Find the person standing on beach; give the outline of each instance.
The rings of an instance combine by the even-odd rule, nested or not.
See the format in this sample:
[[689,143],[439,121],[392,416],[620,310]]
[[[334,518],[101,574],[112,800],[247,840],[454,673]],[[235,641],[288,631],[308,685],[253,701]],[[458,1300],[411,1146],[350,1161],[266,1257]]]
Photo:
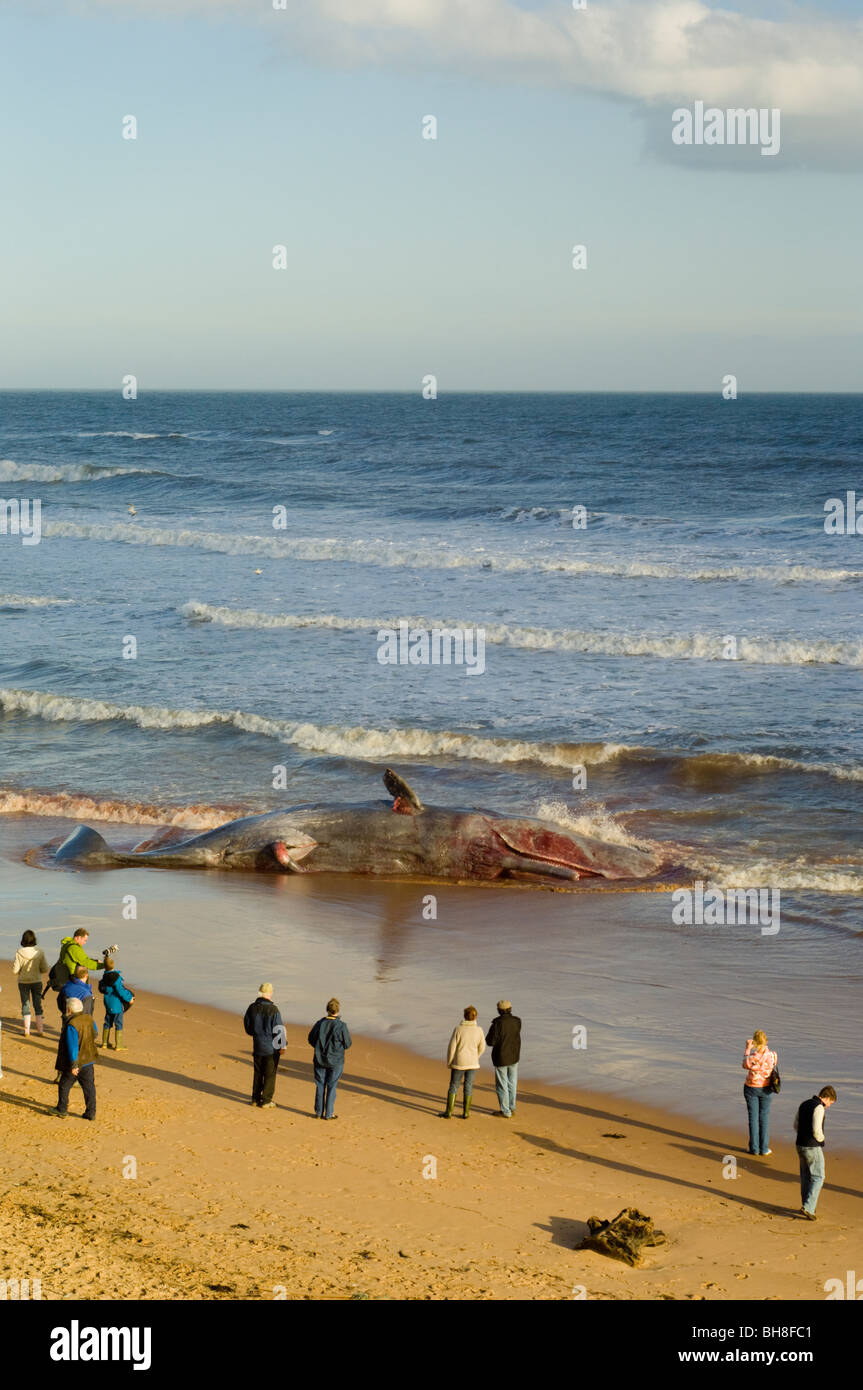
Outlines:
[[327,1120],[335,1119],[334,1108],[337,1085],[344,1069],[345,1051],[353,1045],[348,1027],[340,1017],[340,1002],[334,997],[327,1002],[325,1017],[317,1021],[308,1034],[308,1043],[314,1047],[314,1061],[313,1066],[316,1085],[315,1100],[315,1117]]
[[521,1042],[521,1019],[512,1014],[512,1003],[505,999],[497,1003],[498,1016],[493,1022],[486,1036],[486,1043],[492,1048],[492,1061],[495,1073],[495,1085],[502,1117],[510,1118],[516,1111],[517,1075]]
[[67,1116],[70,1091],[76,1081],[80,1084],[85,1100],[84,1118],[93,1121],[96,1116],[96,1092],[93,1066],[98,1056],[95,1043],[96,1021],[88,1014],[84,1013],[80,999],[70,998],[67,1004],[65,1018],[58,1047],[56,1066],[59,1074],[57,1116],[63,1118]]
[[79,1000],[85,1013],[92,1016],[94,1012],[94,998],[89,981],[89,972],[86,966],[79,965],[75,969],[70,979],[58,992],[57,1003],[61,1014],[65,1014],[69,1000],[74,998]]
[[260,985],[257,997],[246,1011],[244,1018],[245,1033],[253,1038],[253,1082],[251,1103],[259,1108],[275,1108],[274,1095],[277,1071],[282,1051],[286,1044],[284,1025],[279,1011],[273,1002],[273,983],[265,982]]
[[111,1048],[110,1033],[114,1029],[114,1039],[113,1050],[127,1050],[122,1038],[124,1023],[124,1012],[134,1001],[134,995],[124,984],[122,974],[115,969],[115,960],[108,954],[105,958],[106,971],[99,983],[99,990],[102,994],[105,1008],[105,1018],[101,1042],[102,1047]]
[[38,1035],[43,1035],[42,975],[48,973],[49,967],[43,951],[37,944],[37,938],[32,930],[25,930],[22,936],[21,942],[12,965],[13,973],[18,976],[18,985],[25,1036],[30,1036],[31,1016],[35,1014],[35,1030]]
[[470,1115],[474,1074],[480,1065],[479,1059],[485,1049],[485,1039],[482,1028],[476,1023],[477,1011],[472,1005],[464,1008],[463,1021],[453,1030],[447,1052],[447,1064],[450,1068],[450,1081],[445,1111],[441,1116],[448,1119],[452,1117],[459,1086],[463,1080],[463,1118],[467,1119]]
[[829,1085],[822,1088],[817,1095],[799,1105],[794,1124],[800,1169],[801,1201],[800,1215],[809,1220],[814,1220],[818,1198],[825,1179],[825,1164],[824,1153],[825,1139],[823,1126],[826,1111],[837,1099],[835,1089]]
[[105,970],[105,964],[88,956],[84,948],[89,937],[89,932],[86,928],[80,927],[74,931],[71,937],[65,937],[61,939],[60,963],[66,966],[70,977],[75,973],[76,967],[85,966],[89,970]]
[[769,1050],[766,1034],[759,1028],[746,1043],[742,1066],[747,1072],[744,1090],[749,1122],[749,1153],[756,1156],[769,1156],[772,1152],[769,1146],[769,1112],[773,1094],[767,1085],[773,1072],[778,1066],[778,1054]]

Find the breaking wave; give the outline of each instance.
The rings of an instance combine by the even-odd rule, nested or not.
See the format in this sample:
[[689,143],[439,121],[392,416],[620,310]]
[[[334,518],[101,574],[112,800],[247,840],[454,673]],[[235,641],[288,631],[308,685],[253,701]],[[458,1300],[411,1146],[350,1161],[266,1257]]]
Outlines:
[[[486,643],[524,649],[622,656],[648,656],[664,659],[727,660],[725,638],[701,633],[660,635],[580,631],[491,624],[481,624]],[[178,610],[185,617],[232,627],[274,629],[378,630],[397,625],[400,617],[364,618],[345,618],[332,614],[308,615],[290,614],[272,615],[248,609],[235,609],[191,601]],[[778,665],[833,664],[863,666],[863,643],[745,638],[739,638],[736,660],[746,663]],[[476,625],[459,620],[402,616],[401,620],[416,628],[469,628]]]
[[78,464],[39,465],[35,464],[18,464],[12,460],[0,460],[0,482],[34,482],[48,484],[95,481],[131,474],[146,474],[149,470],[130,467],[104,467],[86,463]]
[[56,606],[64,606],[73,604],[75,600],[42,596],[28,596],[0,593],[0,608],[7,609],[20,609]]
[[591,573],[611,577],[703,581],[727,580],[772,582],[832,583],[863,578],[863,570],[829,569],[803,565],[690,569],[675,564],[635,560],[627,562],[583,560],[558,556],[516,556],[451,550],[416,548],[381,540],[369,541],[334,538],[297,538],[293,539],[169,528],[142,527],[125,523],[105,524],[58,521],[43,525],[43,534],[54,537],[161,547],[191,548],[226,554],[264,556],[280,560],[296,559],[308,562],[348,562],[391,568],[422,569],[470,569],[514,573],[557,573],[574,576]]
[[194,805],[178,808],[118,799],[93,797],[83,793],[0,788],[0,814],[21,815],[156,826],[168,825],[196,830],[212,829],[242,812],[239,807],[223,808]]
[[790,892],[812,891],[837,894],[863,894],[863,871],[855,871],[848,866],[834,867],[807,862],[801,858],[788,861],[766,858],[749,862],[725,863],[720,859],[706,855],[690,854],[688,867],[700,874],[713,886],[724,888],[776,888]]
[[641,763],[708,780],[717,776],[744,777],[779,771],[828,776],[840,780],[863,781],[863,766],[807,762],[782,755],[733,752],[691,754],[607,741],[546,743],[527,740],[484,737],[464,732],[331,726],[273,718],[238,711],[186,710],[155,706],[118,705],[107,701],[0,687],[0,711],[56,722],[127,722],[147,730],[188,730],[223,727],[274,739],[305,750],[333,756],[383,761],[396,757],[415,758],[452,757],[495,765],[524,762],[568,771],[581,764],[596,766],[618,762]]

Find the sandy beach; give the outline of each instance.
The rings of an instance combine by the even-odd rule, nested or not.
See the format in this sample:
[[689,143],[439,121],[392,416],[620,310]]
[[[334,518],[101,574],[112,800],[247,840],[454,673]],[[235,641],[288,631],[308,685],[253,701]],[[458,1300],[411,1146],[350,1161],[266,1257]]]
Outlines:
[[[743,1123],[730,1133],[651,1108],[523,1079],[515,1118],[497,1118],[491,1072],[483,1067],[470,1119],[439,1120],[446,1068],[393,1045],[355,1036],[333,1123],[315,1121],[307,1024],[292,1024],[271,1112],[248,1105],[252,1065],[241,1019],[221,1010],[142,992],[127,1019],[128,1052],[101,1056],[97,1065],[98,1119],[87,1125],[77,1087],[67,1121],[52,1116],[56,1007],[49,996],[46,1037],[24,1039],[11,969],[2,968],[3,1042],[0,1233],[8,1278],[40,1279],[43,1299],[572,1299],[824,1299],[824,1282],[858,1266],[863,1164],[856,1156],[831,1153],[816,1225],[793,1217],[799,1196],[793,1145],[774,1141],[771,1159],[751,1159],[743,1151]],[[590,1216],[612,1217],[625,1205],[648,1213],[669,1238],[638,1269],[576,1248]],[[737,1159],[737,1179],[722,1177],[727,1154]]]

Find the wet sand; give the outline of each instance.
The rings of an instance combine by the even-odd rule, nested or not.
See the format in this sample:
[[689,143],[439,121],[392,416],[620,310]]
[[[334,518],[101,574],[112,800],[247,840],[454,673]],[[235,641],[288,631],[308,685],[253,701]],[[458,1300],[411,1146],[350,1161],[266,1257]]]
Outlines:
[[[335,875],[288,876],[144,869],[67,873],[31,868],[22,861],[26,851],[72,829],[69,820],[5,815],[0,818],[0,960],[11,959],[24,928],[33,927],[52,961],[61,936],[83,922],[92,929],[91,952],[118,941],[118,963],[133,985],[241,1013],[262,978],[274,981],[286,1019],[314,1018],[334,992],[355,1031],[437,1059],[465,1004],[473,1003],[486,1027],[499,997],[511,998],[524,1021],[523,1072],[542,1080],[604,1094],[618,1106],[633,1100],[699,1118],[740,1139],[746,1134],[740,1061],[745,1039],[762,1026],[779,1053],[784,1089],[773,1105],[772,1130],[777,1139],[792,1140],[795,1106],[825,1082],[835,1085],[840,1097],[831,1114],[831,1148],[863,1151],[863,1090],[859,1062],[860,942],[849,934],[814,925],[805,904],[784,900],[781,932],[761,937],[756,927],[675,927],[668,892],[553,893],[518,887],[463,887],[366,880]],[[131,845],[152,830],[110,825],[108,837]],[[135,896],[135,920],[123,918],[125,895]],[[436,898],[436,917],[424,916],[428,894]]]
[[[7,1277],[40,1279],[45,1299],[572,1299],[822,1299],[825,1281],[860,1267],[863,1161],[831,1153],[816,1224],[793,1216],[799,1199],[793,1146],[778,1141],[770,1159],[753,1159],[741,1152],[740,1137],[651,1108],[523,1079],[514,1119],[497,1118],[491,1073],[482,1069],[471,1118],[439,1119],[446,1068],[392,1045],[355,1035],[332,1124],[315,1120],[307,1023],[291,1026],[272,1111],[248,1105],[252,1065],[240,1017],[142,991],[127,1018],[128,1052],[101,1055],[97,1064],[98,1118],[85,1123],[78,1087],[65,1122],[52,1115],[56,1007],[48,998],[49,1036],[25,1040],[15,1014],[12,970],[3,967],[3,1080],[0,1084],[0,1154],[4,1176],[0,1228]],[[630,1204],[650,1215],[669,1238],[636,1270],[596,1253],[576,1251],[590,1216],[611,1217]],[[729,1155],[737,1160],[737,1179],[723,1178]]]

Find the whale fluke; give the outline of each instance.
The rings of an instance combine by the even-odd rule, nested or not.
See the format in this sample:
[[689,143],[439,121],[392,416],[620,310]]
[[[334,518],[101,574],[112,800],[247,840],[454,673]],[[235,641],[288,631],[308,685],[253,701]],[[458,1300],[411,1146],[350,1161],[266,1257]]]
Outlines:
[[98,832],[87,826],[78,826],[55,851],[54,860],[59,863],[91,862],[102,857],[109,860],[113,857],[109,846],[105,840]]

